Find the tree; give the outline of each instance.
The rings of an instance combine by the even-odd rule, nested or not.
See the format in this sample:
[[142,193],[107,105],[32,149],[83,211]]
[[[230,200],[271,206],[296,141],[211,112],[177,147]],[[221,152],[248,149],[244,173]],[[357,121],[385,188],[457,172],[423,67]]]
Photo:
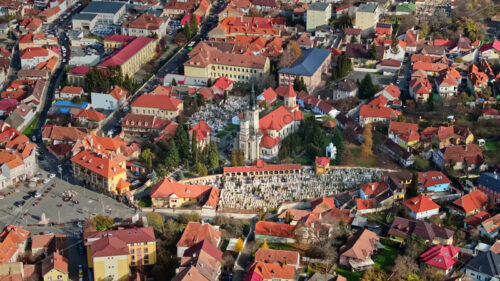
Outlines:
[[187,41],[188,40],[192,37],[192,33],[190,28],[190,24],[189,23],[185,23],[183,28],[183,32],[186,37]]
[[266,241],[265,239],[263,243],[260,247],[260,248],[265,249],[269,249],[269,247],[267,243],[267,238]]
[[286,211],[285,216],[285,223],[289,224],[293,221],[293,217],[289,211]]
[[429,33],[430,32],[430,28],[428,24],[424,22],[420,27],[420,31],[419,34],[421,39],[425,39],[426,37]]
[[[174,37],[174,43],[180,46],[181,45],[185,45],[187,42],[187,37],[185,33],[186,32],[177,32],[175,36]],[[173,83],[172,85],[174,86]]]
[[302,52],[300,48],[296,42],[292,40],[291,40],[286,47],[279,61],[278,66],[280,68],[284,68],[288,67],[296,60],[301,56]]
[[[319,241],[312,243],[305,253],[305,256],[315,259],[320,259],[324,261],[325,269],[326,272],[329,272],[336,263],[338,257],[338,253],[336,248],[332,246],[332,244],[328,241]],[[326,233],[319,238],[324,238],[329,236]]]
[[359,87],[359,98],[362,99],[370,99],[375,96],[376,90],[376,89],[372,81],[371,76],[370,74],[366,74],[361,83]]
[[430,164],[429,160],[426,159],[419,156],[416,156],[414,161],[415,167],[417,170],[422,171],[427,171],[429,168]]
[[298,92],[303,91],[307,91],[307,86],[305,84],[303,77],[296,76],[295,81],[294,79],[293,86],[294,90]]
[[155,212],[151,212],[147,214],[146,215],[147,221],[149,226],[153,227],[153,229],[157,232],[161,232],[163,229],[163,218],[159,213]]
[[373,156],[373,152],[372,148],[373,144],[372,127],[371,124],[366,124],[363,130],[363,142],[361,146],[361,150],[362,156],[365,159],[369,159]]
[[428,266],[426,266],[423,272],[423,276],[425,280],[432,281],[440,281],[445,279],[445,277],[442,271],[438,270],[435,269]]
[[375,44],[372,44],[369,49],[368,51],[369,57],[372,60],[376,60],[378,56],[377,52],[377,48],[376,48]]
[[395,280],[405,280],[411,275],[416,273],[420,270],[419,269],[418,265],[413,258],[409,256],[404,255],[402,256],[398,256],[395,260],[395,264],[393,270],[393,274],[392,279]]
[[345,149],[344,138],[341,132],[338,128],[339,127],[335,127],[333,130],[333,143],[335,146],[337,150],[337,152],[335,160],[335,164],[337,165],[341,164],[342,160],[342,155]]
[[240,149],[233,149],[231,152],[231,166],[243,166],[244,162],[243,153]]
[[234,247],[234,250],[239,253],[243,251],[244,249],[244,242],[242,238],[240,237],[239,237]]
[[196,131],[193,131],[191,137],[191,156],[194,164],[198,163],[199,161],[199,151],[198,146],[197,135]]
[[95,228],[96,230],[101,231],[105,231],[109,229],[114,225],[114,221],[112,218],[104,216],[105,215],[97,215],[91,219],[92,224]]
[[197,34],[199,29],[198,26],[198,21],[196,16],[194,15],[192,15],[189,24],[189,28],[192,36],[193,36]]
[[149,170],[152,170],[152,163],[154,155],[153,154],[149,148],[147,148],[141,152],[141,158],[142,162],[146,164]]
[[178,85],[176,80],[177,79],[173,78],[171,84],[173,86],[177,86]]
[[190,222],[199,222],[201,218],[199,213],[195,212],[192,212],[188,214],[183,214],[179,216],[179,220],[182,224],[186,224]]
[[409,256],[414,259],[416,259],[426,248],[426,244],[424,240],[421,237],[414,234],[410,234],[412,235],[407,236],[406,241],[405,255]]
[[179,159],[184,159],[188,158],[189,154],[189,136],[185,129],[185,128],[184,124],[179,124],[175,131],[174,140],[178,149]]
[[468,94],[467,92],[463,91],[459,94],[459,99],[462,104],[465,105],[466,105],[474,100],[474,97]]
[[169,148],[167,152],[167,155],[165,159],[165,165],[170,172],[173,168],[178,166],[180,162],[180,160],[179,153],[177,148],[176,143],[174,140],[170,140],[169,143]]
[[429,222],[434,225],[439,226],[442,224],[441,217],[440,219],[439,215],[434,215],[429,218]]
[[208,166],[208,167],[211,171],[219,166],[219,156],[217,144],[215,142],[211,142],[209,146]]
[[453,244],[457,246],[461,246],[466,243],[466,233],[462,230],[456,230],[453,239]]
[[198,175],[201,176],[206,176],[208,173],[207,168],[203,163],[199,162],[198,162],[196,167]]
[[361,281],[386,281],[388,278],[387,274],[384,272],[380,270],[376,269],[377,270],[370,269],[366,271],[365,272],[360,280]]

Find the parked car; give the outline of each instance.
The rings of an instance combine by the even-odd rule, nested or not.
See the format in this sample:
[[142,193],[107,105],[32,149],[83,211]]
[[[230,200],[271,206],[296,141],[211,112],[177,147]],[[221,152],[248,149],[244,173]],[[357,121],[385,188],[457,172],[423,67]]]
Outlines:
[[14,206],[18,207],[22,207],[25,203],[25,201],[23,200],[19,200],[21,201],[16,201],[14,204]]

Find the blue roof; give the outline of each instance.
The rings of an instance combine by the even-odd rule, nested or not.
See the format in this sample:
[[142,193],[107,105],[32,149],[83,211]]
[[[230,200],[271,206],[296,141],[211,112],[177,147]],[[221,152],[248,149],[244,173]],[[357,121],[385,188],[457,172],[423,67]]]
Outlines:
[[295,61],[291,66],[287,68],[283,68],[279,70],[279,73],[283,73],[296,75],[311,76],[313,75],[325,60],[330,55],[331,51],[326,49],[310,48],[312,49],[302,50],[302,54],[300,58]]
[[497,192],[500,192],[500,175],[492,173],[484,173],[478,178],[477,183],[485,187],[493,190]]
[[123,7],[125,7],[126,3],[116,2],[110,2],[92,1],[80,12],[83,13],[94,13],[98,14],[100,13],[111,14],[115,14]]
[[55,113],[68,114],[70,110],[71,109],[76,108],[80,109],[84,109],[88,106],[88,102],[85,102],[81,104],[76,104],[70,101],[58,100],[59,101],[55,101],[49,110],[48,113]]

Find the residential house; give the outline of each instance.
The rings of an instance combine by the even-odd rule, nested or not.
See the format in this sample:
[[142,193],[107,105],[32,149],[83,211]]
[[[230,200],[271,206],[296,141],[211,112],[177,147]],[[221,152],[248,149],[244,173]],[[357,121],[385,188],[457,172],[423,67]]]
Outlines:
[[212,5],[210,1],[206,0],[200,0],[197,8],[193,13],[193,15],[201,17],[202,19],[208,16],[209,16]]
[[[19,185],[20,182],[34,175],[37,167],[35,155],[36,153],[36,145],[29,142],[29,139],[25,135],[15,134],[5,145],[5,149],[0,151],[0,168],[1,172],[0,179],[0,189],[3,189],[9,186],[15,185]],[[7,138],[6,134],[12,134],[12,131],[8,130],[1,133]]]
[[360,107],[359,117],[359,121],[362,126],[364,126],[369,123],[380,122],[388,123],[390,121],[396,120],[398,116],[402,114],[401,112],[388,107],[372,104],[365,104]]
[[85,84],[85,77],[88,72],[91,68],[88,66],[77,66],[68,71],[67,74],[67,79],[69,84],[75,86],[83,87]]
[[458,263],[458,256],[460,252],[460,248],[452,245],[435,245],[419,256],[421,262],[434,269],[447,275],[452,271],[455,264]]
[[[406,167],[413,165],[415,158],[414,153],[410,152],[408,148],[404,148],[388,137],[383,136],[383,140],[381,148],[382,151],[388,153],[393,160],[397,162]],[[358,138],[362,131],[358,132]]]
[[271,105],[276,101],[278,96],[275,91],[271,88],[268,88],[262,92],[258,97],[257,95],[257,101],[261,104],[265,103],[267,106]]
[[81,123],[83,124],[87,124],[90,128],[100,128],[102,124],[102,122],[106,119],[107,115],[98,111],[94,109],[85,109],[81,110],[77,110],[72,116],[73,118],[77,120]]
[[391,172],[382,174],[381,180],[387,184],[393,195],[395,200],[405,199],[404,198],[406,192],[406,188],[412,183],[413,177],[413,173],[406,171],[400,171],[398,172]]
[[281,17],[272,18],[239,16],[235,17],[224,17],[224,14],[223,17],[215,28],[208,32],[209,39],[222,39],[239,35],[258,36],[262,36],[266,38],[276,37],[280,37],[282,28],[284,28],[286,22],[285,18]]
[[336,82],[333,92],[332,99],[336,100],[341,99],[343,99],[351,97],[356,97],[358,93],[358,86],[354,80],[347,78],[342,78]]
[[41,63],[43,63],[47,61],[51,58],[53,57],[57,57],[57,54],[51,50],[47,48],[37,47],[30,47],[32,48],[27,48],[23,51],[22,52],[20,57],[21,61],[21,68],[24,69],[32,69],[34,68]]
[[361,41],[361,34],[362,30],[359,28],[352,28],[348,27],[344,29],[344,37],[343,41],[346,43],[360,43]]
[[389,125],[388,133],[388,137],[403,147],[414,146],[419,142],[420,136],[418,132],[418,124],[402,122],[391,121]]
[[216,228],[210,224],[206,223],[202,220],[201,222],[189,222],[184,230],[182,235],[177,244],[177,257],[183,257],[186,250],[191,247],[198,243],[206,240],[215,247],[219,247],[222,240],[220,231]]
[[477,227],[481,235],[485,235],[492,239],[496,238],[498,236],[500,227],[500,214],[498,214],[485,220]]
[[418,172],[418,189],[422,192],[428,193],[435,192],[445,192],[449,191],[450,187],[451,181],[446,175],[439,171],[429,171],[425,172]]
[[303,50],[300,58],[295,61],[288,67],[279,69],[279,85],[282,86],[293,84],[296,78],[303,79],[306,86],[309,92],[313,92],[321,83],[321,77],[323,73],[327,73],[330,67],[331,61],[331,51],[324,49],[310,48],[312,49]]
[[329,21],[331,17],[331,4],[322,2],[314,2],[307,8],[306,17],[306,28],[307,32],[314,32],[318,26],[328,25]]
[[1,248],[0,262],[1,264],[10,263],[16,262],[20,256],[24,254],[28,243],[30,232],[18,226],[12,225],[7,225],[0,234],[0,250]]
[[485,280],[498,280],[500,277],[500,255],[492,252],[493,251],[487,251],[485,252],[481,252],[476,256],[469,260],[465,266],[465,274],[470,277],[474,280],[480,281]]
[[432,76],[437,75],[438,73],[448,69],[448,65],[443,63],[432,63],[420,61],[416,61],[418,62],[413,63],[413,70],[419,70],[423,71],[427,73],[427,75]]
[[19,28],[21,31],[22,32],[38,32],[41,30],[42,24],[42,20],[38,19],[40,18],[32,17],[25,17],[19,24]]
[[440,75],[435,79],[436,87],[438,93],[441,97],[445,98],[449,97],[454,96],[457,94],[459,85],[459,81],[449,73],[447,72]]
[[66,235],[62,235],[58,234],[59,235],[49,234],[42,234],[38,235],[33,235],[31,239],[31,252],[34,257],[44,256],[48,256],[55,252],[63,253],[67,245],[66,242]]
[[99,109],[115,111],[125,105],[128,93],[128,92],[124,90],[119,86],[115,86],[109,93],[101,93],[91,92],[91,106],[96,109]]
[[475,214],[468,217],[464,219],[464,228],[468,230],[476,228],[477,229],[481,223],[487,219],[488,219],[492,216],[488,213],[489,212],[483,211],[480,212]]
[[69,280],[68,260],[60,254],[58,252],[54,252],[53,254],[49,256],[42,260],[41,273],[44,281],[53,281],[51,280],[65,281]]
[[167,26],[167,22],[163,19],[147,12],[140,15],[140,16],[129,22],[122,23],[122,34],[130,36],[142,36],[162,38],[162,37],[166,36]]
[[345,47],[345,56],[351,58],[354,67],[367,67],[371,68],[379,61],[384,59],[384,46],[376,46],[374,47],[376,51],[376,56],[370,52],[371,46],[366,44],[358,43],[347,43]]
[[468,69],[467,82],[467,84],[469,88],[473,93],[482,92],[488,85],[488,81],[489,81],[488,77],[485,72],[480,72],[477,66],[473,64],[471,64]]
[[159,140],[165,136],[169,137],[173,137],[178,126],[176,122],[158,117],[154,115],[145,115],[128,113],[122,120],[122,129],[123,137],[127,140],[137,140],[141,141],[154,139],[155,140]]
[[65,86],[64,88],[60,90],[59,95],[59,99],[64,99],[71,100],[75,98],[80,98],[84,95],[84,91],[83,88],[76,86]]
[[[401,61],[391,58],[387,58],[387,59],[382,60],[376,65],[377,72],[381,72],[384,75],[397,75],[401,69],[402,63]],[[388,55],[386,55],[393,51],[389,51],[389,53],[385,52],[387,53],[383,56],[388,57]]]
[[278,1],[274,0],[252,0],[251,3],[251,8],[255,8],[257,10],[261,12],[275,12],[280,10],[280,4]]
[[446,166],[451,166],[455,170],[463,170],[468,172],[477,170],[478,171],[484,171],[487,167],[482,151],[476,144],[468,144],[464,145],[449,146],[439,149],[434,150],[433,155],[433,161],[438,167],[443,168]]
[[367,2],[361,4],[356,11],[354,23],[354,27],[362,29],[362,36],[365,37],[369,35],[374,33],[376,25],[379,20],[381,10],[377,2]]
[[267,249],[259,248],[255,254],[255,262],[260,262],[272,264],[284,264],[292,266],[297,270],[300,265],[300,254],[295,251],[283,250]]
[[74,156],[71,159],[73,169],[73,173],[76,178],[95,189],[111,193],[121,194],[127,191],[130,185],[127,181],[126,170],[123,164],[121,165],[108,157],[88,150],[85,150],[78,153]]
[[260,79],[269,73],[270,66],[270,62],[267,57],[258,55],[251,55],[235,53],[229,54],[210,46],[204,42],[200,42],[189,54],[189,59],[184,64],[184,72],[186,76],[204,78],[217,79],[224,76],[236,82],[244,82],[248,83],[253,79]]
[[[429,97],[432,92],[433,87],[430,81],[426,78],[418,78],[414,78],[410,81],[409,90],[410,94],[412,98],[414,98],[417,102],[422,103],[427,102],[427,101]],[[424,73],[426,77],[428,75]]]
[[175,98],[163,95],[143,94],[136,99],[131,105],[131,113],[134,114],[153,115],[160,118],[171,120],[177,117],[182,112],[183,108],[183,104],[182,100]]
[[210,127],[206,122],[202,120],[192,128],[188,131],[189,135],[190,142],[194,141],[193,140],[193,136],[196,136],[196,140],[197,146],[200,150],[200,151],[206,148],[210,145],[211,141],[211,133],[212,129]]
[[420,219],[429,218],[434,215],[438,215],[440,207],[439,205],[432,201],[431,197],[422,194],[412,198],[405,200],[405,205],[409,210],[409,216],[414,219]]
[[497,173],[496,171],[492,173],[484,173],[480,175],[476,182],[477,182],[478,189],[482,191],[483,192],[496,203],[496,205],[500,204],[500,178]]
[[484,210],[488,202],[488,197],[481,190],[477,189],[469,193],[454,201],[451,206],[452,210],[466,217],[476,214]]
[[[199,273],[207,280],[218,280],[221,274],[222,252],[216,247],[207,240],[204,240],[199,242],[185,250],[180,262],[180,267],[176,270],[179,272],[187,271],[191,268],[196,268]],[[173,278],[172,281],[181,280],[187,280],[182,278]],[[185,275],[179,273],[180,277]]]
[[36,47],[53,46],[57,46],[58,42],[57,41],[57,37],[53,36],[49,37],[47,37],[45,33],[32,32],[28,32],[28,33],[23,35],[19,37],[19,50],[22,51],[28,48]]
[[272,281],[276,280],[285,281],[290,281],[294,280],[295,274],[295,269],[293,266],[284,264],[273,264],[261,262],[255,262],[250,265],[246,275],[244,281],[258,280],[267,281]]
[[385,182],[371,182],[373,183],[368,183],[361,186],[360,189],[360,198],[363,199],[375,198],[376,197],[380,194],[387,191],[388,187]]
[[334,275],[327,273],[316,272],[307,280],[310,281],[347,281],[346,277],[345,277],[341,275]]
[[66,127],[54,125],[47,125],[42,127],[42,141],[47,142],[53,145],[55,144],[64,143],[73,144],[77,141],[84,138],[88,132],[86,128]]
[[393,221],[388,232],[389,237],[393,240],[400,242],[404,241],[408,236],[413,234],[421,238],[425,241],[433,244],[450,245],[452,244],[453,240],[454,231],[446,228],[431,224],[422,220],[410,220],[400,217],[396,216]]
[[267,221],[260,221],[256,223],[254,234],[255,232],[255,240],[265,240],[270,243],[294,243],[295,241],[294,233],[295,227],[294,225],[279,223]]
[[[460,127],[456,125],[451,126],[441,126],[437,128],[435,127],[429,127],[420,132],[421,142],[426,146],[430,145],[433,141],[433,138],[435,138],[436,144],[440,148],[453,145],[466,144],[474,143],[474,136],[471,131],[467,128]],[[433,137],[437,135],[437,138]]]
[[379,242],[379,237],[373,232],[369,230],[365,229],[361,229],[347,239],[347,241],[340,249],[340,253],[339,264],[350,268],[355,271],[364,270],[373,267],[374,263],[371,257],[376,250],[377,245]]
[[182,184],[166,177],[152,187],[151,192],[152,205],[156,208],[179,208],[186,204],[193,202],[200,205],[204,208],[216,210],[220,193],[218,188],[204,185],[200,185]]
[[500,40],[496,39],[494,39],[496,40],[492,43],[485,44],[480,47],[479,52],[479,57],[486,60],[491,62],[492,61],[498,60],[500,57]]
[[84,246],[86,247],[87,261],[88,267],[93,270],[93,276],[94,280],[104,280],[108,279],[115,280],[128,280],[129,276],[131,272],[130,267],[137,267],[148,266],[156,264],[156,238],[152,227],[139,227],[128,229],[124,228],[106,231],[84,230],[83,237]]

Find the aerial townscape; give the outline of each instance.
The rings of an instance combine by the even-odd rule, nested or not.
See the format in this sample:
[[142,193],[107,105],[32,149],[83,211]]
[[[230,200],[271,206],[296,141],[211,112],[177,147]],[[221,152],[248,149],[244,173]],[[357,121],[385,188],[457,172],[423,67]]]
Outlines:
[[13,0],[0,0],[0,281],[442,281],[500,281],[500,0]]

